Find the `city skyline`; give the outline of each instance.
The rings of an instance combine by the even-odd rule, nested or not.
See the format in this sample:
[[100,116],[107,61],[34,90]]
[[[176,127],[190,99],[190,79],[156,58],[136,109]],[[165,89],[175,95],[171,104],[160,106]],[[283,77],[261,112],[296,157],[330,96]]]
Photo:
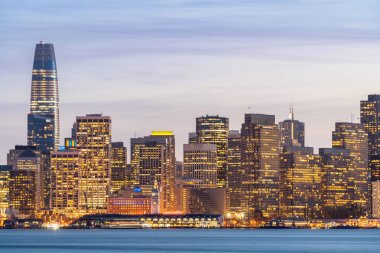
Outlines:
[[[0,152],[4,154],[16,144],[26,144],[26,115],[29,105],[30,77],[34,44],[41,40],[55,44],[60,83],[61,131],[61,146],[64,138],[70,136],[71,126],[76,116],[100,112],[112,117],[114,125],[113,139],[123,141],[129,147],[129,139],[135,136],[145,136],[155,129],[166,129],[173,130],[178,143],[176,152],[178,160],[182,160],[182,144],[187,142],[187,133],[195,130],[195,118],[207,114],[230,118],[230,129],[240,129],[245,113],[262,113],[275,114],[277,122],[287,119],[289,103],[294,103],[296,119],[306,123],[306,145],[316,147],[330,147],[331,133],[336,121],[351,121],[351,112],[355,114],[354,119],[359,118],[359,101],[366,99],[367,94],[376,93],[376,81],[379,76],[376,66],[380,53],[376,46],[379,3],[372,1],[346,1],[344,5],[338,1],[311,1],[306,4],[290,1],[277,2],[271,1],[236,1],[220,5],[213,1],[196,2],[192,1],[179,1],[173,4],[163,0],[149,8],[146,1],[132,2],[113,1],[103,10],[100,2],[80,2],[75,11],[68,13],[70,2],[45,5],[40,1],[17,3],[13,1],[5,1],[0,4],[0,28],[7,36],[1,41],[0,80],[3,90],[0,96],[0,112],[5,120],[0,127],[1,137]],[[114,12],[112,18],[100,15],[101,11]],[[3,155],[0,161],[6,161]]]

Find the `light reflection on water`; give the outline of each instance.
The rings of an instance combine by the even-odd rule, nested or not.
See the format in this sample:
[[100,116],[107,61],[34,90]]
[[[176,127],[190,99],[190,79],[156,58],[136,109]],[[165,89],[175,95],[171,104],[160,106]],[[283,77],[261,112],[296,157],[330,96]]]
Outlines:
[[163,252],[289,252],[306,252],[310,253],[323,252],[329,253],[350,252],[376,253],[380,252],[380,230],[237,230],[224,229],[208,230],[175,229],[163,230],[139,230],[60,230],[56,231],[46,230],[0,230],[0,252],[139,252],[143,253],[150,252],[158,253]]

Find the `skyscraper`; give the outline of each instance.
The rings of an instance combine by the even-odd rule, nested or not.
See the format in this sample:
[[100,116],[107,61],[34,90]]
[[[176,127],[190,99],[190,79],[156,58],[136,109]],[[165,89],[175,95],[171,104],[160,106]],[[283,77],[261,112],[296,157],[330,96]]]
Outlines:
[[281,133],[281,143],[283,147],[294,146],[299,146],[304,147],[305,143],[305,125],[304,123],[294,119],[294,110],[292,106],[291,106],[289,114],[289,118],[290,119],[279,122],[279,126]]
[[332,144],[333,148],[344,149],[349,151],[352,162],[351,176],[353,180],[354,193],[352,197],[353,205],[362,212],[362,215],[369,214],[370,206],[370,171],[368,161],[368,136],[361,124],[355,123],[337,122],[335,128],[332,134]]
[[242,168],[245,172],[244,178],[242,183],[247,206],[245,207],[250,219],[273,218],[278,216],[279,200],[280,166],[280,132],[276,124],[274,115],[257,114],[245,114],[245,121],[242,125],[241,132],[241,162]]
[[371,182],[380,181],[380,95],[373,94],[368,96],[368,100],[364,100],[360,102],[360,119],[363,126],[368,135],[368,158],[369,166],[371,170]]
[[141,188],[144,194],[151,196],[156,181],[160,190],[160,203],[162,212],[169,212],[176,211],[175,192],[175,137],[171,131],[152,131],[152,135],[140,138],[131,138],[131,163],[135,184],[138,184]]
[[303,147],[285,146],[284,152],[281,155],[281,161],[280,165],[281,169],[280,192],[280,216],[284,218],[304,218],[304,219],[321,217],[322,204],[321,201],[321,191],[322,187],[321,182],[321,160],[319,155],[313,154],[313,148],[309,147]]
[[106,199],[110,190],[110,158],[111,136],[111,118],[100,114],[87,114],[89,115],[76,117],[76,134],[77,150],[80,151],[79,188],[79,207],[81,212],[90,213],[100,213],[106,211]]
[[352,176],[352,172],[353,168],[352,163],[352,158],[350,155],[350,151],[345,149],[329,148],[321,148],[319,151],[321,157],[322,179],[322,202],[323,218],[347,218],[351,216],[352,212],[354,193],[354,184]]
[[9,206],[14,213],[19,217],[25,217],[27,218],[34,215],[37,210],[36,201],[36,193],[37,189],[36,184],[36,175],[35,171],[29,170],[10,170],[9,193]]
[[184,144],[183,149],[184,154],[183,161],[183,178],[195,180],[199,180],[200,181],[193,187],[198,188],[217,188],[217,171],[216,162],[217,152],[217,148],[216,144]]
[[364,100],[360,102],[360,115],[361,123],[368,134],[369,154],[370,156],[375,155],[380,155],[380,95],[374,94],[372,95],[368,95],[368,100]]
[[236,213],[243,213],[243,208],[246,204],[244,202],[244,198],[242,181],[245,173],[241,166],[241,136],[239,130],[230,130],[228,137],[228,155],[227,164],[228,168],[227,179],[227,194],[229,199],[228,204],[228,211]]
[[3,225],[3,221],[7,218],[6,212],[9,207],[9,189],[10,173],[12,169],[12,166],[6,165],[0,165],[0,225]]
[[64,214],[69,217],[78,217],[79,213],[79,176],[80,156],[80,152],[67,150],[57,151],[51,153],[51,157],[50,190],[50,208],[53,212],[58,213]]
[[[59,108],[58,81],[55,54],[53,44],[40,42],[36,45],[32,73],[31,97],[30,106],[30,113],[28,116],[28,145],[34,145],[41,149],[41,151],[49,151],[57,149],[59,142],[59,133],[60,129],[59,122]],[[53,135],[50,134],[53,130]]]
[[224,117],[206,115],[206,116],[196,118],[196,131],[197,143],[204,144],[217,144],[217,175],[218,187],[226,187],[227,177],[227,149],[229,126],[229,119]]
[[111,145],[111,153],[110,157],[111,171],[111,193],[115,192],[123,188],[126,184],[126,177],[127,155],[127,150],[123,142],[112,142]]

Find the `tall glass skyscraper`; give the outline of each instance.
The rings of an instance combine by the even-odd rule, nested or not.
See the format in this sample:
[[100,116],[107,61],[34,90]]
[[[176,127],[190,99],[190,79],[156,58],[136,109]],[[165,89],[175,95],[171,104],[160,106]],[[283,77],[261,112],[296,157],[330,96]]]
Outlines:
[[[56,150],[59,144],[59,107],[58,84],[56,62],[54,48],[53,44],[40,42],[36,46],[33,65],[31,93],[30,113],[28,116],[28,145],[34,145],[42,151],[47,151]],[[53,121],[53,134],[51,134],[51,124]],[[46,117],[45,121],[40,117]],[[46,122],[46,126],[40,125]]]

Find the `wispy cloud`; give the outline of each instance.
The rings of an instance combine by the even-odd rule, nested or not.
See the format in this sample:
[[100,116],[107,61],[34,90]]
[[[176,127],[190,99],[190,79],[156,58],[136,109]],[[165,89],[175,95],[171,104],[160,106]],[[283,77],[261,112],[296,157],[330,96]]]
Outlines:
[[186,140],[186,132],[194,130],[194,116],[217,113],[231,117],[232,128],[238,128],[249,105],[256,111],[276,114],[279,120],[286,117],[288,103],[292,102],[296,105],[297,116],[307,124],[307,143],[318,147],[330,145],[330,133],[335,120],[344,120],[347,114],[358,111],[359,100],[364,98],[369,93],[378,91],[380,50],[378,46],[380,38],[380,2],[375,0],[280,0],[180,0],[134,1],[116,0],[102,1],[98,0],[64,1],[27,0],[21,1],[5,0],[0,2],[0,31],[2,35],[0,42],[0,114],[8,123],[2,123],[0,151],[2,162],[8,149],[26,138],[26,115],[28,108],[32,62],[35,43],[41,40],[55,43],[59,74],[63,135],[68,135],[76,115],[99,110],[114,117],[114,139],[128,140],[134,132],[145,134],[155,128],[170,128],[176,131],[179,145],[177,152],[181,152],[180,144]]

